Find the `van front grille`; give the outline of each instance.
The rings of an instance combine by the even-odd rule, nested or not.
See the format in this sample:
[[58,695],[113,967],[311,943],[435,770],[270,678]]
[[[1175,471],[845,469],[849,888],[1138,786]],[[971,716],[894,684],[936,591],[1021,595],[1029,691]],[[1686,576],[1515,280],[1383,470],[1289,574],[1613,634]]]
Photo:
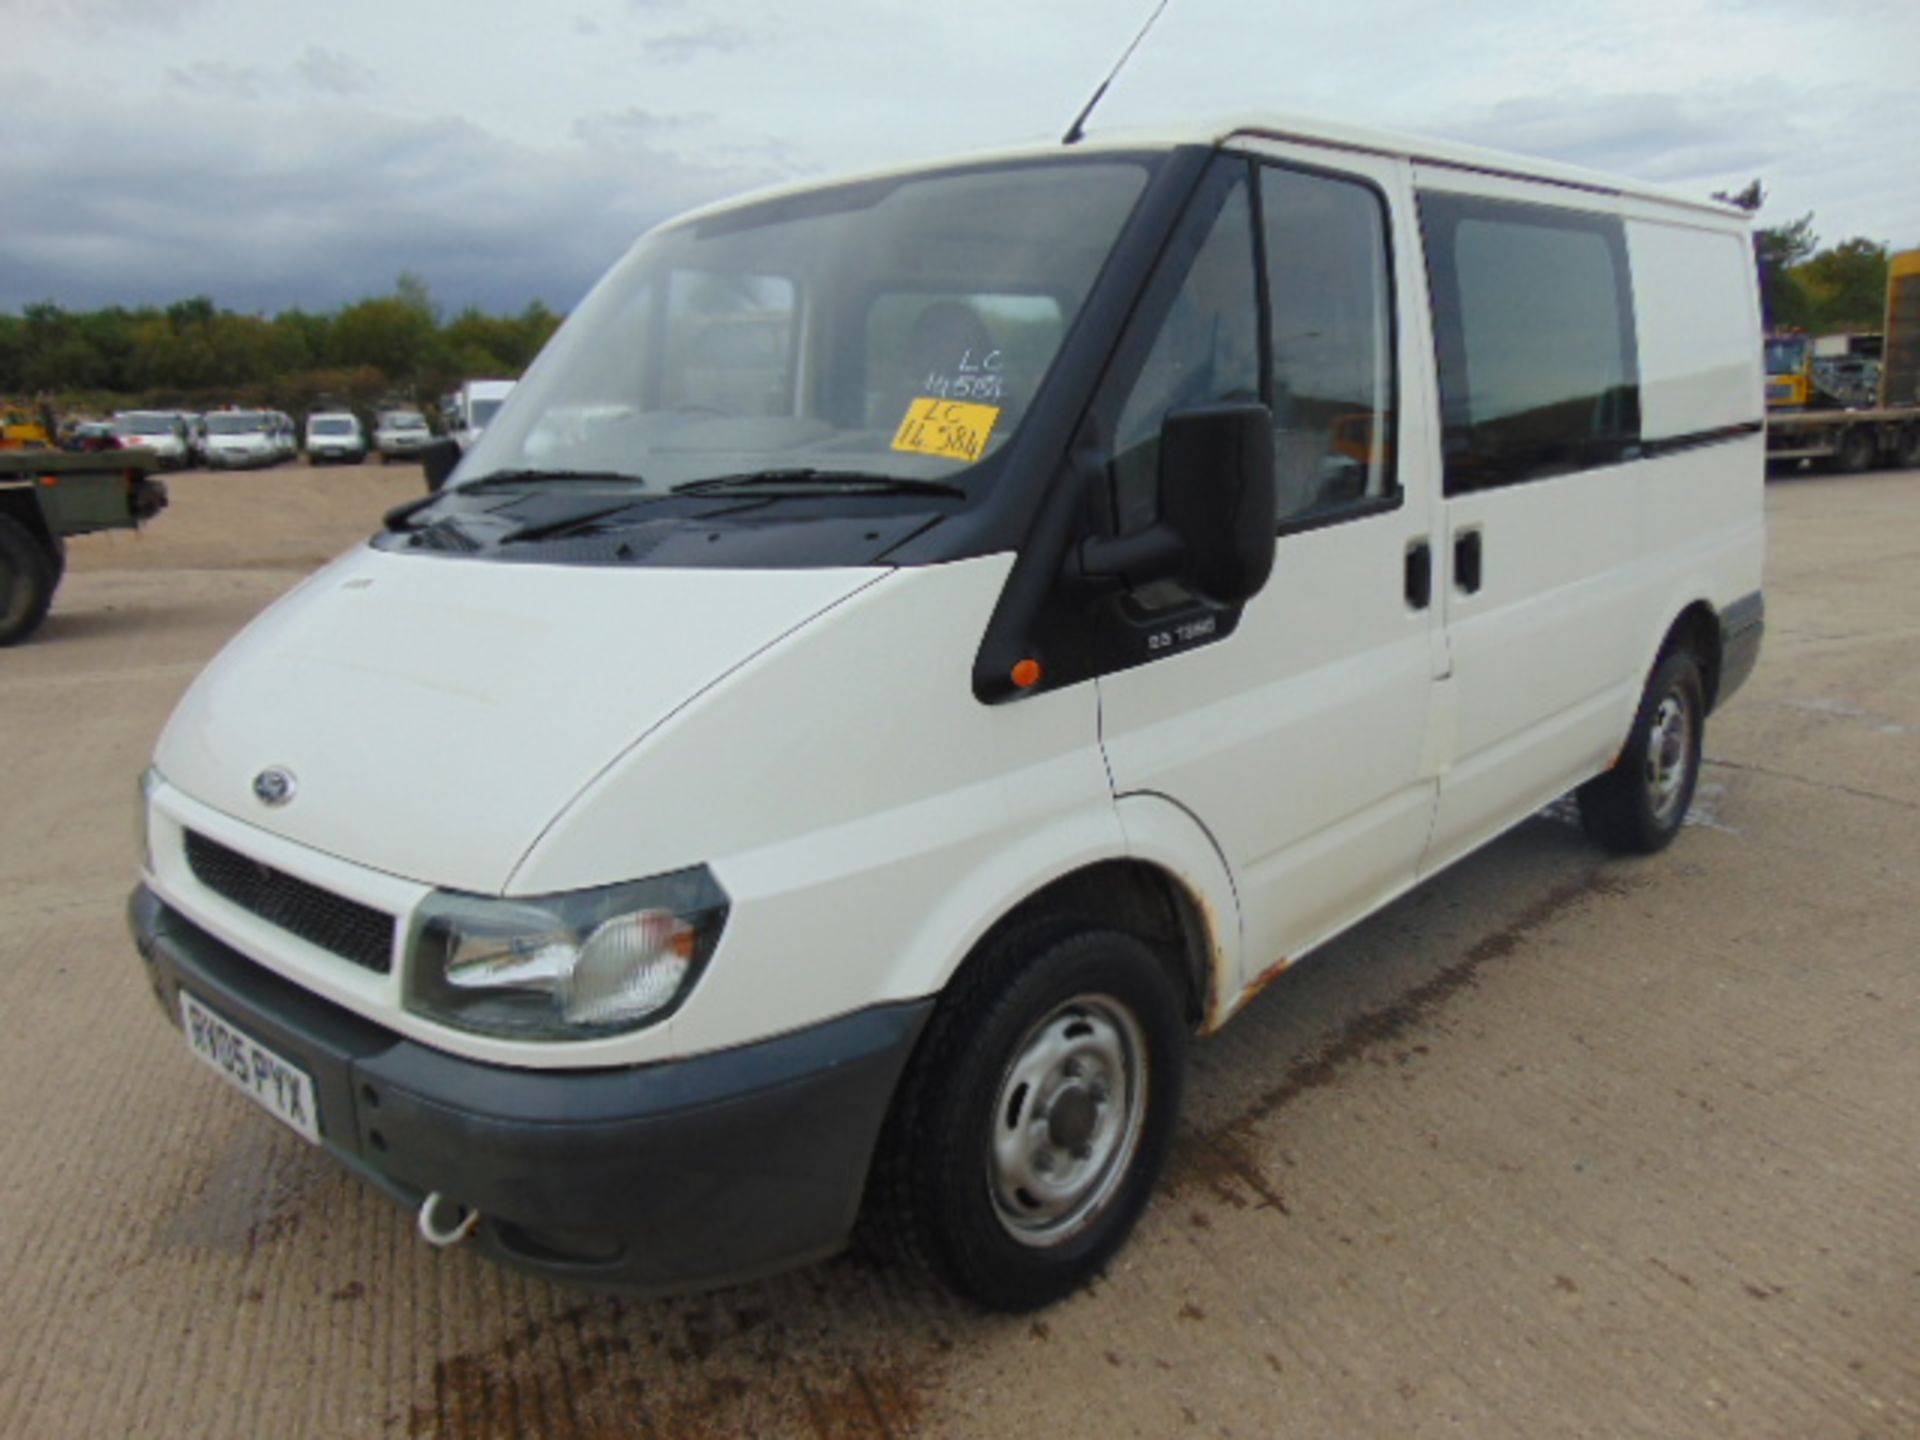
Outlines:
[[193,831],[185,832],[186,857],[192,873],[201,884],[268,923],[375,973],[387,974],[391,967],[393,917],[383,912],[342,897],[242,855]]

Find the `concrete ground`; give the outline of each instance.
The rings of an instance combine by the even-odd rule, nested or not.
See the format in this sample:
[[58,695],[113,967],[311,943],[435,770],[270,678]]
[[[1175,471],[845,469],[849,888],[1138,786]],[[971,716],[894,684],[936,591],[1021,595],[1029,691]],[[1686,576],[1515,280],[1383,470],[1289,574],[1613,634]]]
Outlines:
[[1709,728],[1707,768],[1691,828],[1657,860],[1609,860],[1554,812],[1525,824],[1281,979],[1217,1039],[1198,1048],[1177,1157],[1134,1241],[1096,1287],[1034,1318],[987,1317],[859,1257],[715,1295],[649,1304],[570,1294],[419,1243],[412,1222],[196,1065],[148,997],[121,918],[134,873],[134,783],[162,721],[197,669],[251,614],[419,489],[418,471],[289,469],[174,478],[175,507],[144,535],[85,539],[45,631],[0,661],[0,1434],[10,1436],[1063,1436],[1916,1437],[1920,1422],[1920,471],[1774,483],[1768,645],[1756,679]]

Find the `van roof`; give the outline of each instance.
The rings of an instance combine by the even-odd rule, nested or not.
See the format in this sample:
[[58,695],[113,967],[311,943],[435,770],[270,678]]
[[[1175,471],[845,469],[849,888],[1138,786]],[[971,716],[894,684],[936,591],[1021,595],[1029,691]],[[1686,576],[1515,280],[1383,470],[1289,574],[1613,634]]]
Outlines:
[[1733,219],[1747,220],[1746,211],[1699,194],[1549,160],[1450,141],[1284,113],[1260,112],[1211,117],[1187,125],[1092,132],[1073,146],[1036,142],[991,150],[929,157],[900,164],[782,184],[732,197],[674,216],[668,224],[729,209],[741,201],[802,192],[838,183],[910,174],[947,165],[1042,157],[1061,153],[1135,152],[1187,145],[1220,146],[1241,138],[1291,141],[1564,186],[1598,193],[1646,199]]

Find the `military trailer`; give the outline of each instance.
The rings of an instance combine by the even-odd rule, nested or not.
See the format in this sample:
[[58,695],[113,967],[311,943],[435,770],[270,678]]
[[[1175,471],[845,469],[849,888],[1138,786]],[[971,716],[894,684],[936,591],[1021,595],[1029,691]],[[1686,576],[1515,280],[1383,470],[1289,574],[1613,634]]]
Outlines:
[[168,498],[164,482],[151,475],[159,461],[145,450],[80,453],[46,450],[0,451],[0,646],[16,644],[30,637],[45,618],[65,569],[67,538],[106,530],[135,528],[164,509]]

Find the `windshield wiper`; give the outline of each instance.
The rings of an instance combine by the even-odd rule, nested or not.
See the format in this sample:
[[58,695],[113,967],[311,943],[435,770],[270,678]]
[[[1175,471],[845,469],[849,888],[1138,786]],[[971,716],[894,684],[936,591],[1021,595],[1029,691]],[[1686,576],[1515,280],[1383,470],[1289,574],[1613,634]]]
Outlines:
[[828,470],[801,467],[747,472],[686,482],[671,487],[674,494],[698,494],[753,490],[759,486],[776,493],[835,495],[882,494],[913,494],[966,498],[965,489],[945,482],[860,471]]
[[485,493],[491,490],[549,483],[563,484],[616,482],[632,485],[645,485],[644,477],[627,472],[528,468],[491,472],[472,481],[463,482],[443,493]]
[[601,522],[634,510],[659,496],[650,496],[643,499],[629,499],[613,505],[601,507],[520,528],[501,538],[500,544],[515,544],[523,542],[590,534],[613,528]]

